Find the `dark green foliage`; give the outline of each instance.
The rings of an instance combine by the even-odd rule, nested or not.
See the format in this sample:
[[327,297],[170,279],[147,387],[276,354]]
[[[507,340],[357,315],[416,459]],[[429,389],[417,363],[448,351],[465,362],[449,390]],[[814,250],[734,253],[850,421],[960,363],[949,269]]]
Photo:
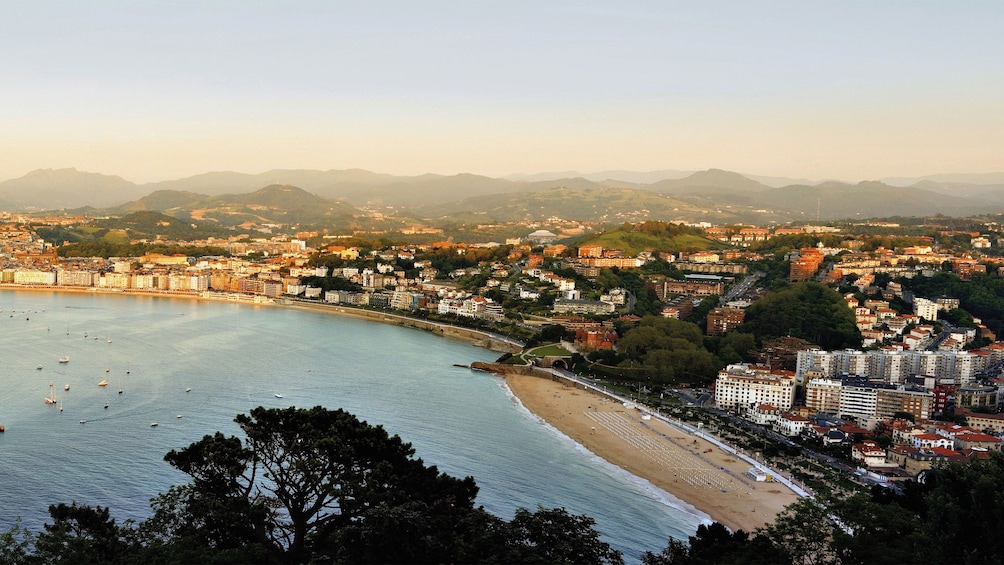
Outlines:
[[618,353],[627,359],[621,365],[627,367],[644,367],[646,376],[660,383],[685,382],[709,382],[716,375],[721,363],[715,356],[705,349],[702,332],[695,324],[661,316],[644,316],[638,326],[626,332],[618,342]]
[[21,519],[17,518],[15,524],[10,530],[0,533],[0,565],[18,565],[30,562],[31,549],[34,543],[34,537],[32,533],[23,527]]
[[506,551],[495,559],[498,563],[580,564],[589,563],[602,564],[623,564],[621,554],[599,539],[599,534],[593,528],[595,521],[590,517],[570,514],[564,508],[550,509],[540,507],[533,513],[525,509],[518,509],[513,519],[506,527]]
[[840,294],[821,284],[813,282],[801,282],[784,286],[753,303],[747,310],[745,322],[737,331],[754,334],[761,341],[788,335],[808,340],[826,350],[836,350],[851,347],[860,347],[861,335],[856,326],[853,311],[849,309]]
[[301,283],[308,286],[319,288],[324,292],[335,290],[342,290],[356,292],[362,291],[362,286],[343,277],[337,276],[332,276],[330,270],[328,276],[324,277],[318,277],[314,276],[301,278]]
[[107,508],[59,504],[49,508],[52,520],[36,538],[18,525],[0,536],[0,563],[321,563],[622,563],[621,555],[599,539],[593,519],[558,509],[519,510],[511,523],[473,506],[478,490],[473,478],[456,479],[414,457],[412,445],[341,410],[257,408],[235,419],[247,439],[210,434],[181,450],[168,452],[165,460],[191,477],[192,482],[169,490],[152,501],[153,516],[139,525],[116,525]]
[[81,564],[118,563],[129,547],[123,533],[110,516],[109,509],[100,507],[78,506],[75,502],[71,505],[61,504],[49,506],[49,512],[52,522],[45,524],[43,532],[39,534],[35,542],[35,555],[42,563],[62,563]]
[[[940,272],[931,277],[915,277],[911,279],[900,279],[904,289],[913,290],[917,296],[933,298],[944,295],[959,298],[961,309],[982,320],[983,324],[1000,336],[1004,331],[1004,278],[990,275],[974,275],[971,281],[962,281],[954,273]],[[960,315],[960,321],[965,321],[965,317]]]
[[660,554],[646,553],[642,558],[645,565],[733,563],[824,564],[953,564],[1004,563],[1004,547],[994,542],[1004,528],[1004,454],[990,451],[985,458],[958,463],[936,465],[923,484],[911,480],[902,485],[902,495],[878,485],[869,492],[838,500],[801,499],[788,507],[772,523],[748,536],[742,531],[730,533],[720,524],[699,528],[697,535],[689,537],[689,544],[673,539]]
[[946,312],[939,312],[939,318],[957,327],[975,328],[978,326],[974,321],[973,316],[964,310],[957,308],[955,308]]
[[772,544],[766,537],[758,536],[752,537],[745,531],[730,532],[721,524],[716,522],[709,525],[700,524],[695,535],[689,537],[689,545],[671,538],[666,548],[659,555],[647,551],[642,557],[643,565],[667,565],[770,564],[783,563],[790,560],[786,553],[780,548]]

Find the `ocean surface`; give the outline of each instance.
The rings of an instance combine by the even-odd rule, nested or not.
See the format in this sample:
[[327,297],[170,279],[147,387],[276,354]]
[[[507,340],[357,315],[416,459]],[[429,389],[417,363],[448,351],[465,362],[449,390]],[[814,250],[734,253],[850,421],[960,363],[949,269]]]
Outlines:
[[[645,550],[661,551],[670,535],[686,538],[703,520],[665,492],[595,457],[524,409],[497,377],[452,366],[495,359],[499,354],[422,331],[309,311],[231,303],[112,295],[1,291],[0,298],[0,423],[7,431],[0,435],[0,529],[9,530],[17,516],[34,532],[46,521],[48,505],[61,502],[108,506],[116,520],[147,518],[150,498],[187,479],[162,460],[165,454],[217,431],[240,435],[233,418],[259,405],[342,408],[413,443],[417,456],[456,477],[473,476],[481,488],[477,503],[508,520],[517,508],[560,507],[595,518],[600,535],[634,563]],[[51,382],[57,404],[45,405]]]

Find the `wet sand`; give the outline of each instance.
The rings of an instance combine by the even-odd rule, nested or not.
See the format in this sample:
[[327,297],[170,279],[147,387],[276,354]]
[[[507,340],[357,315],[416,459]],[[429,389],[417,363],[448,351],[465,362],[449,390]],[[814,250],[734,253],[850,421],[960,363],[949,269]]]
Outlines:
[[653,484],[733,530],[741,529],[750,532],[772,521],[779,512],[799,498],[791,490],[779,483],[756,482],[744,475],[750,465],[707,442],[654,418],[643,420],[641,411],[589,390],[541,377],[510,374],[505,376],[507,385],[527,409],[598,456]]

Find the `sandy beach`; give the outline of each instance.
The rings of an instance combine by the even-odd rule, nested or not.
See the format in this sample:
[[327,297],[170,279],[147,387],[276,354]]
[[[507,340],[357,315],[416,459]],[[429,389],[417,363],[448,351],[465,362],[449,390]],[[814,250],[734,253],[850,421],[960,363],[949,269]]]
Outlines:
[[593,453],[662,489],[733,530],[741,529],[749,532],[772,521],[783,508],[799,498],[789,488],[777,483],[754,482],[743,474],[750,468],[748,464],[720,450],[711,444],[654,418],[643,420],[641,412],[594,392],[541,377],[510,374],[504,376],[508,386],[526,408]]

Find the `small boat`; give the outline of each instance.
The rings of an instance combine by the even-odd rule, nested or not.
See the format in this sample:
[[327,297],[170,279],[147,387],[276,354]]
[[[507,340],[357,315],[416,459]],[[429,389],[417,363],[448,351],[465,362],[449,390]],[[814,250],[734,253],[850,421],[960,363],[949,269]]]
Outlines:
[[108,385],[107,381],[103,380],[98,383],[99,388],[100,387],[104,387]]
[[37,370],[41,370],[44,368],[40,365],[36,367]]
[[59,363],[68,363],[70,360],[71,359],[67,356],[64,356],[59,359]]
[[62,412],[63,412],[63,404],[62,400],[60,400],[59,407],[59,411]]
[[158,425],[158,423],[157,422],[153,422],[149,425],[152,427],[157,427]]
[[277,398],[283,398],[283,395],[278,393],[276,393],[273,395]]
[[185,389],[186,394],[187,393],[191,391],[191,388],[189,387]]
[[48,396],[44,399],[45,405],[53,405],[57,404],[57,399],[56,401],[52,382],[50,384],[50,392]]
[[70,386],[69,384],[65,384],[64,387],[64,391],[68,391],[70,390]]
[[180,419],[181,417],[182,419],[182,415],[178,414],[180,415],[176,415],[176,418]]
[[109,404],[107,401],[104,406],[104,409],[108,409],[109,405]]
[[81,424],[85,424],[87,420],[86,419],[82,419],[78,422]]

